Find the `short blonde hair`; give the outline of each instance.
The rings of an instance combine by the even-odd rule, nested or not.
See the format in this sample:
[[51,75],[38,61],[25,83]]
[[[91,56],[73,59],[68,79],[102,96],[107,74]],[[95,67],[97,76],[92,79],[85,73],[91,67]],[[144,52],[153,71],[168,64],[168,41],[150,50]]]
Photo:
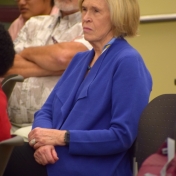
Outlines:
[[[107,3],[109,7],[112,25],[113,30],[114,34],[115,37],[122,36],[124,37],[127,36],[131,37],[136,35],[138,30],[138,27],[140,19],[140,14],[139,5],[137,0],[105,0]],[[82,3],[85,1],[83,0],[79,0],[79,7],[81,11],[82,9]]]

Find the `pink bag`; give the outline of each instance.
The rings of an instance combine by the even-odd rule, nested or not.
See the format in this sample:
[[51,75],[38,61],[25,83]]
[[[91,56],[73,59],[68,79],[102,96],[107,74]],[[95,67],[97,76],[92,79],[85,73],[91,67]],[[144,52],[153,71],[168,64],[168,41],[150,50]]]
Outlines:
[[176,163],[175,146],[175,141],[169,138],[168,138],[166,142],[161,146],[157,152],[151,155],[145,160],[140,168],[138,173],[137,176],[176,176]]

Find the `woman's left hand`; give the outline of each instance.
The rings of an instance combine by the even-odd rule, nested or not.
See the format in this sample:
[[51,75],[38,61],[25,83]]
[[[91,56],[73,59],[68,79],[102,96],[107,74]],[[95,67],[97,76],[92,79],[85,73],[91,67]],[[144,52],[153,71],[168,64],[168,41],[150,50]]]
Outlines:
[[44,146],[37,149],[34,154],[34,159],[35,157],[36,162],[42,165],[51,164],[53,164],[59,159],[55,150],[54,146],[48,145],[49,146]]
[[39,147],[47,145],[51,145],[55,146],[57,145],[64,146],[65,144],[64,140],[64,136],[66,131],[64,130],[60,130],[52,129],[40,128],[38,127],[34,129],[29,133],[28,138],[30,147],[31,146],[35,149],[39,148]]

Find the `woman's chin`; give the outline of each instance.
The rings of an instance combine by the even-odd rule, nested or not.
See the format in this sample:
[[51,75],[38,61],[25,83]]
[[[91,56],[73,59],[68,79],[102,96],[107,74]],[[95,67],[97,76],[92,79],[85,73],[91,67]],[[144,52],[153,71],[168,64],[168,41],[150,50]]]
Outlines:
[[86,35],[84,35],[84,39],[90,43],[91,43],[92,39],[92,38]]

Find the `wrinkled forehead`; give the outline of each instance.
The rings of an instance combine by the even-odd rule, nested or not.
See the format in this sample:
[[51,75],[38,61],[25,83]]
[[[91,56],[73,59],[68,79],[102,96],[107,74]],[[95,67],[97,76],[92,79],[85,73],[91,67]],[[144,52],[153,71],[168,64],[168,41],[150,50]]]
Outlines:
[[80,7],[83,6],[96,8],[105,9],[109,9],[109,7],[107,1],[108,0],[80,0],[80,5],[79,3]]
[[78,0],[54,0],[55,2],[59,2],[70,3],[78,3]]

